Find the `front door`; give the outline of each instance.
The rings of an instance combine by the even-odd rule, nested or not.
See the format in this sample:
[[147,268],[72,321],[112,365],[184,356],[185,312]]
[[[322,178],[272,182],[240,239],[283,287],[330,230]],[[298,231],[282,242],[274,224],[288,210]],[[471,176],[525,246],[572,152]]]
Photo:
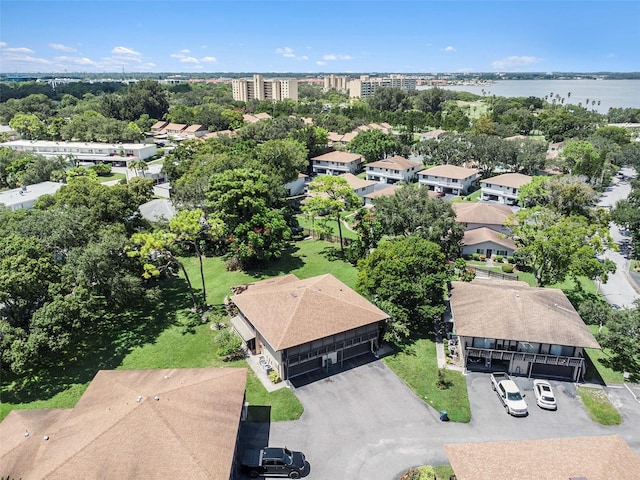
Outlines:
[[486,256],[487,260],[490,259],[491,259],[492,255],[492,249],[487,249],[486,252]]

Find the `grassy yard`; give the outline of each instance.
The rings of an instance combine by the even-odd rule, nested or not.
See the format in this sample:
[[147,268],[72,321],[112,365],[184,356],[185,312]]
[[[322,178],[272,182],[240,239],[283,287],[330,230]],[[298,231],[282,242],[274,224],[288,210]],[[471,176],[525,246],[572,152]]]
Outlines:
[[[606,384],[619,383],[623,383],[624,380],[622,372],[618,372],[613,370],[607,366],[608,353],[607,350],[593,349],[586,349],[586,353],[591,363],[592,364],[601,380]],[[587,325],[592,334],[596,335],[598,331],[598,325]]]
[[[303,227],[309,229],[313,229],[313,222],[305,215],[298,215],[297,218],[299,224]],[[356,239],[358,238],[358,235],[353,231],[348,228],[343,224],[342,227],[342,234],[343,238]],[[337,237],[339,236],[338,223],[334,220],[332,220],[327,223],[332,229],[331,234]]]
[[404,474],[400,479],[411,478],[411,480],[435,480],[445,480],[449,480],[454,473],[452,468],[448,465],[442,466],[422,466],[411,469]]
[[610,402],[606,394],[602,389],[596,388],[592,388],[580,386],[578,389],[578,393],[584,404],[590,416],[594,421],[603,425],[621,425],[622,419],[619,413]]
[[470,422],[471,414],[465,378],[460,372],[449,370],[444,370],[445,378],[449,384],[447,388],[439,388],[437,384],[438,380],[438,373],[435,342],[425,339],[420,339],[403,351],[399,351],[392,355],[385,358],[385,362],[416,394],[422,400],[437,411],[446,410],[450,419],[456,422]]
[[102,183],[117,180],[126,180],[126,175],[121,173],[111,173],[110,175],[100,176],[97,177],[98,182]]
[[[188,312],[189,300],[185,282],[179,278],[163,283],[162,296],[155,310],[144,316],[130,320],[122,329],[111,337],[96,339],[96,344],[85,357],[71,359],[63,366],[49,371],[40,378],[17,379],[2,375],[0,421],[13,409],[31,409],[72,408],[99,369],[190,368],[224,366],[247,366],[244,361],[226,363],[217,355],[215,338],[218,333]],[[327,242],[306,240],[295,244],[285,252],[282,258],[265,269],[248,273],[227,271],[221,258],[205,258],[205,274],[209,304],[221,304],[224,296],[229,294],[229,287],[271,276],[289,273],[305,278],[324,273],[331,273],[351,287],[355,285],[356,269],[336,256],[336,246]],[[285,420],[299,418],[303,408],[293,393],[287,388],[269,394],[250,370],[247,385],[247,401],[252,405],[262,405],[269,411],[271,420]],[[198,261],[194,258],[186,258],[185,262],[194,286],[200,288]]]

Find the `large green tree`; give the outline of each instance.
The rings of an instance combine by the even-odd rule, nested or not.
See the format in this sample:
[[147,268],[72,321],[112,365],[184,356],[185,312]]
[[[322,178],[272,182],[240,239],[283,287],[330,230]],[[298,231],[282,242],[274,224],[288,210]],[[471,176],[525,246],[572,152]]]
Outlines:
[[243,264],[268,261],[280,257],[285,244],[290,237],[290,231],[285,218],[285,212],[281,202],[280,192],[274,190],[268,176],[262,173],[245,169],[226,170],[212,177],[208,188],[206,204],[212,218],[219,218],[225,224],[225,233],[233,253]]
[[548,207],[566,216],[575,215],[590,216],[590,210],[596,203],[598,199],[598,193],[580,177],[573,175],[558,175],[556,176],[543,176],[533,177],[532,181],[520,187],[519,202],[522,206],[529,207],[539,206]]
[[356,286],[357,290],[392,317],[385,332],[385,339],[395,343],[403,343],[416,335],[421,336],[432,330],[434,320],[438,319],[444,312],[447,287],[446,283],[450,276],[450,271],[446,264],[444,255],[438,245],[427,240],[412,237],[392,239],[382,242],[370,255],[360,262]]
[[622,310],[615,313],[607,323],[606,328],[601,331],[597,338],[602,347],[611,352],[611,357],[606,359],[613,370],[621,372],[628,372],[631,376],[630,380],[636,382],[640,380],[640,302],[636,301],[634,308]]
[[539,287],[561,282],[568,276],[577,281],[577,277],[584,276],[605,282],[609,273],[615,272],[615,263],[607,259],[602,261],[598,259],[608,248],[616,248],[610,234],[607,225],[592,221],[582,216],[564,216],[558,212],[547,208],[536,207],[520,210],[515,217],[517,221],[510,221],[513,238],[518,248],[517,253],[518,261],[531,269]]
[[577,140],[569,142],[567,146],[561,151],[560,156],[562,160],[561,167],[565,172],[577,175],[585,176],[588,182],[593,183],[599,180],[604,167],[604,162],[593,145],[586,141]]
[[309,191],[313,193],[305,202],[303,206],[303,211],[314,217],[321,215],[326,215],[336,220],[338,227],[341,251],[344,252],[342,229],[342,222],[341,213],[356,207],[362,202],[344,178],[335,176],[317,176],[309,185]]
[[447,257],[454,258],[459,255],[460,243],[464,234],[464,228],[456,219],[455,213],[450,203],[443,200],[430,198],[428,190],[415,184],[403,185],[393,196],[377,197],[374,201],[376,217],[382,226],[382,231],[386,234],[392,236],[417,236],[438,244]]
[[367,163],[379,160],[393,154],[398,153],[399,149],[398,142],[390,135],[386,134],[379,130],[374,130],[360,131],[357,136],[347,144],[347,149],[351,151],[362,155]]

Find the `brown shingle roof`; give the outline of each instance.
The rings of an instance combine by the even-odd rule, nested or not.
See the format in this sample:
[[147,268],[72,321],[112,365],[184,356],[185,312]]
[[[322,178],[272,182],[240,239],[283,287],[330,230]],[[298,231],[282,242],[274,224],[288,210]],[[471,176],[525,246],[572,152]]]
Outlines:
[[379,197],[390,196],[395,195],[396,191],[401,188],[401,185],[394,184],[386,187],[364,195],[364,198],[374,199]]
[[421,162],[415,161],[410,160],[400,156],[396,156],[392,157],[386,158],[385,159],[373,162],[367,164],[367,167],[373,167],[393,169],[402,170],[408,170],[417,166],[421,166]]
[[359,177],[350,173],[346,173],[338,176],[345,179],[348,185],[354,190],[365,188],[377,184],[377,182],[359,178]]
[[166,121],[159,121],[152,125],[151,127],[151,131],[155,132],[161,130],[170,123]]
[[592,348],[601,348],[563,292],[559,289],[531,287],[524,282],[475,280],[471,282],[452,281],[450,302],[456,333],[462,336],[503,339],[551,344]]
[[347,143],[354,139],[357,135],[360,132],[356,132],[352,131],[353,132],[349,132],[344,135],[341,140],[342,143]]
[[328,140],[332,142],[340,142],[343,137],[343,135],[336,132],[328,132]]
[[440,165],[427,169],[423,170],[417,173],[420,175],[429,175],[441,177],[445,178],[464,179],[479,174],[477,169],[466,168],[452,165]]
[[190,125],[186,129],[185,128],[183,132],[188,133],[194,133],[202,130],[206,130],[206,128],[202,125]]
[[511,238],[505,236],[505,235],[486,227],[483,227],[465,231],[462,243],[464,245],[471,246],[486,242],[491,242],[509,249],[515,250],[516,246]]
[[503,225],[509,216],[513,215],[513,211],[509,206],[501,204],[473,203],[466,203],[460,202],[451,204],[456,214],[456,220],[461,223],[472,223],[490,225]]
[[604,480],[620,479],[631,480],[640,480],[640,458],[631,449],[626,442],[617,435],[603,436],[488,442],[458,444],[445,444],[444,448],[457,480],[488,480],[503,479],[532,480],[569,480],[573,479]]
[[504,174],[482,180],[481,184],[490,184],[504,186],[514,188],[518,188],[532,181],[532,177],[530,176],[518,173],[510,173],[508,174]]
[[325,274],[300,281],[293,275],[258,282],[241,287],[241,293],[237,293],[232,297],[232,301],[275,350],[280,350],[388,319],[388,315],[330,274]]
[[362,156],[358,154],[340,151],[334,151],[313,158],[310,160],[315,161],[327,161],[341,163],[349,163],[358,160],[362,160]]
[[154,479],[176,478],[229,480],[234,463],[235,446],[244,397],[247,371],[243,368],[210,368],[203,369],[130,370],[99,371],[75,408],[65,410],[12,411],[0,425],[0,460],[2,475],[33,480],[137,478]]

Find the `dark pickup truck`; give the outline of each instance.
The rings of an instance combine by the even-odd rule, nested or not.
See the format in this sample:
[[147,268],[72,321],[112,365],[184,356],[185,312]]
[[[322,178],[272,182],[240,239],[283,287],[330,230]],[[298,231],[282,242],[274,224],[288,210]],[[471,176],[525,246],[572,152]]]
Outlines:
[[248,450],[244,452],[242,462],[242,469],[249,474],[251,478],[256,478],[260,476],[279,477],[286,477],[295,479],[299,479],[305,467],[306,461],[305,456],[302,452],[292,451],[284,447],[265,447],[267,448],[256,450]]

